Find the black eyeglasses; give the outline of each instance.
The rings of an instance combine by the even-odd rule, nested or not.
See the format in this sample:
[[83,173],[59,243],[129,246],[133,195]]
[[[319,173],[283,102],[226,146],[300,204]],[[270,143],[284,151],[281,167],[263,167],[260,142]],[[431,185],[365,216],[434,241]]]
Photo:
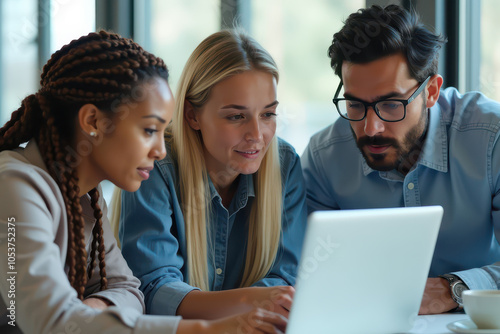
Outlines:
[[430,75],[426,80],[423,81],[412,95],[407,100],[397,99],[386,99],[368,103],[358,99],[352,98],[344,99],[346,98],[337,98],[343,84],[341,81],[336,91],[333,101],[340,116],[350,121],[360,121],[366,118],[368,107],[372,107],[379,118],[384,121],[389,122],[397,122],[403,120],[406,115],[406,106],[414,100],[423,90],[431,77]]

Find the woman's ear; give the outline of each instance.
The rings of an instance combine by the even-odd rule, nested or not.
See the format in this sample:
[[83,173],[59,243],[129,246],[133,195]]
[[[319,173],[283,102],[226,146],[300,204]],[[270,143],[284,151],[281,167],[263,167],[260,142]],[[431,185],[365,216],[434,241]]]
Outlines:
[[200,126],[196,116],[196,111],[192,105],[189,101],[185,100],[184,105],[184,117],[187,122],[192,129],[196,130],[200,130]]
[[439,97],[440,91],[440,89],[443,83],[443,79],[441,75],[437,74],[436,74],[431,77],[431,78],[428,83],[426,88],[427,92],[427,101],[426,106],[427,108],[431,108],[437,101]]
[[98,126],[97,124],[99,116],[100,110],[93,104],[85,104],[79,109],[78,116],[78,121],[81,128],[86,134],[93,137],[97,136],[98,132]]

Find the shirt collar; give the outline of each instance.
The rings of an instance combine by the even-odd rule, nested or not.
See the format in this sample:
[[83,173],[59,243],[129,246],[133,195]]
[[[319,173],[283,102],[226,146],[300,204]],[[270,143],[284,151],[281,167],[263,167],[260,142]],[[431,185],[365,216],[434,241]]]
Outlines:
[[429,127],[427,136],[421,156],[419,160],[420,164],[437,171],[444,172],[448,172],[448,135],[445,120],[443,119],[439,105],[436,103],[429,111]]
[[[447,134],[445,121],[441,118],[441,111],[439,105],[435,104],[436,105],[429,110],[429,125],[424,146],[417,163],[440,172],[448,172],[448,134]],[[363,157],[362,164],[363,172],[365,176],[373,172],[378,172],[368,166],[368,165]],[[394,170],[389,172],[379,172],[381,176],[385,176],[390,173],[399,173]]]
[[[237,209],[242,207],[246,205],[248,197],[255,197],[255,194],[253,178],[253,174],[246,175],[241,173],[236,181],[238,183],[238,187],[233,198],[232,203],[235,203],[237,205]],[[210,195],[212,202],[216,198],[221,198],[217,191],[210,177],[208,177],[210,193]]]

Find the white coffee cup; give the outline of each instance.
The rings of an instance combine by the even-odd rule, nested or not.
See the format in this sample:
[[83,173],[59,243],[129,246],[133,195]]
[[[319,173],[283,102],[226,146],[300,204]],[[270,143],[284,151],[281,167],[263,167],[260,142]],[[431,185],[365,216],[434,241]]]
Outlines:
[[500,290],[465,290],[462,294],[464,309],[466,313],[476,325],[480,329],[500,329]]

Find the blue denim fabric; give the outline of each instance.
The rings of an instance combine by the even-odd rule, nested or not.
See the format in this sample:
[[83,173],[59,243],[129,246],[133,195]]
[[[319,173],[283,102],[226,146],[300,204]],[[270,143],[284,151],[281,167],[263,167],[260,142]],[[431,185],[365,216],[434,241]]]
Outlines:
[[417,162],[406,176],[395,170],[384,172],[375,171],[368,166],[357,147],[348,121],[340,118],[332,125],[313,136],[302,157],[303,170],[307,188],[308,211],[331,209],[346,209],[441,205],[444,209],[444,215],[429,275],[433,277],[447,273],[453,273],[461,277],[470,289],[498,289],[500,285],[500,146],[497,141],[500,134],[500,104],[476,92],[462,95],[453,87],[442,91],[437,104],[430,109],[428,133],[423,149]]
[[[141,281],[141,289],[144,293],[147,313],[175,315],[180,303],[187,293],[196,288],[186,284],[186,239],[184,222],[178,187],[178,174],[176,164],[169,155],[171,149],[167,147],[167,157],[157,163],[148,180],[144,182],[138,191],[133,193],[122,192],[122,207],[119,233],[123,254],[133,272]],[[246,257],[247,223],[251,205],[255,197],[253,179],[253,175],[240,175],[238,179],[238,187],[228,210],[222,205],[220,196],[210,180],[210,190],[212,220],[208,225],[209,255],[207,260],[209,271],[209,285],[212,291],[231,289],[239,287]],[[279,151],[282,176],[283,194],[282,234],[276,260],[267,276],[254,285],[259,286],[294,285],[305,230],[307,213],[305,188],[299,156],[288,143],[279,139]]]

